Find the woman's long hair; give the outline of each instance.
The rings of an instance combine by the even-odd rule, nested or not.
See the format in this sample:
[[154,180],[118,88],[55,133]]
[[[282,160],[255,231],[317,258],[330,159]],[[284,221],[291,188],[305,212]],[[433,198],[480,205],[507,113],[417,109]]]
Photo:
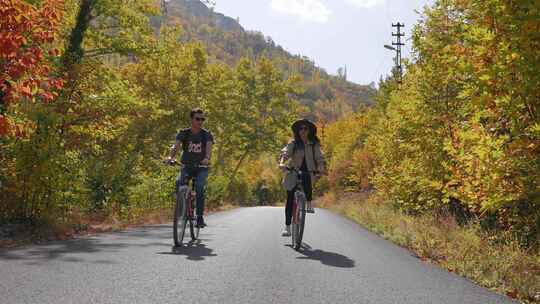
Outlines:
[[[293,150],[293,154],[298,150],[302,150],[306,147],[304,147],[304,143],[301,138],[299,132],[299,128],[297,128],[294,132],[294,141],[293,139],[294,145]],[[320,145],[320,140],[314,133],[312,129],[308,127],[309,132],[308,137],[308,141],[310,141],[316,144]]]

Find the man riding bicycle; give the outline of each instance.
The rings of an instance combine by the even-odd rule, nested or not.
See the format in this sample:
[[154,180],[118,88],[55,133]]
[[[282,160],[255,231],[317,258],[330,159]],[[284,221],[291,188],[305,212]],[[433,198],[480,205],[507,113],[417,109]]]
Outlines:
[[181,145],[182,151],[181,162],[183,166],[176,180],[176,190],[177,194],[181,185],[186,185],[188,176],[193,176],[196,189],[196,205],[197,225],[200,229],[206,226],[203,218],[205,198],[205,188],[208,176],[208,167],[210,163],[212,149],[212,145],[214,140],[212,135],[209,131],[202,128],[203,123],[205,120],[204,113],[200,108],[196,108],[190,111],[191,127],[180,130],[176,137],[176,141],[170,151],[170,155],[166,162],[174,162],[178,149]]

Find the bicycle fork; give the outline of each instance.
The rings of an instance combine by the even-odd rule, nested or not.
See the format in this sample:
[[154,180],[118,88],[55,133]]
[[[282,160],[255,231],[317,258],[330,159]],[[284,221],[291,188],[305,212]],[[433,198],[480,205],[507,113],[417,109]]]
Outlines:
[[296,192],[295,193],[295,198],[293,204],[292,213],[293,211],[293,219],[292,219],[295,224],[298,224],[299,222],[299,214],[298,209],[300,205],[299,201],[305,201],[305,195],[302,193],[298,191]]

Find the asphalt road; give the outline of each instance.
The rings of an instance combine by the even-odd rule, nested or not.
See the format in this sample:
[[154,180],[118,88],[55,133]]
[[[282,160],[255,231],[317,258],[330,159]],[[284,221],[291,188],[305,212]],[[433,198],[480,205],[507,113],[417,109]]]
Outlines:
[[469,281],[416,258],[412,253],[378,237],[352,222],[330,212],[318,209],[316,215],[309,215],[306,222],[305,249],[299,253],[290,247],[290,238],[280,237],[283,221],[283,208],[261,207],[236,209],[207,216],[208,227],[201,231],[201,241],[176,251],[172,246],[171,225],[150,226],[116,233],[111,233],[42,245],[0,251],[0,303],[252,303],[365,303],[388,304],[409,303],[517,303],[477,286]]

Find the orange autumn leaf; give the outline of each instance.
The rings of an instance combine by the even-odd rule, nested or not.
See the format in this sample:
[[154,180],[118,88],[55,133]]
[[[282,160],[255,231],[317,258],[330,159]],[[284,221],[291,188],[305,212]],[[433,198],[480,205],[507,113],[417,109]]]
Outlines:
[[0,136],[7,135],[10,131],[10,123],[8,120],[5,116],[0,115]]
[[[50,73],[52,73],[50,57],[56,57],[60,55],[58,50],[52,49],[51,43],[56,39],[56,33],[58,32],[63,8],[63,0],[56,0],[44,1],[39,7],[21,1],[7,0],[0,0],[0,49],[0,65],[2,85],[0,87],[4,96],[4,102],[7,107],[12,103],[21,101],[17,97],[22,95],[30,99],[39,92],[31,90],[57,78]],[[56,90],[61,89],[62,82],[56,82],[56,85],[50,88]],[[47,99],[53,95],[51,90],[50,94],[46,94]]]

